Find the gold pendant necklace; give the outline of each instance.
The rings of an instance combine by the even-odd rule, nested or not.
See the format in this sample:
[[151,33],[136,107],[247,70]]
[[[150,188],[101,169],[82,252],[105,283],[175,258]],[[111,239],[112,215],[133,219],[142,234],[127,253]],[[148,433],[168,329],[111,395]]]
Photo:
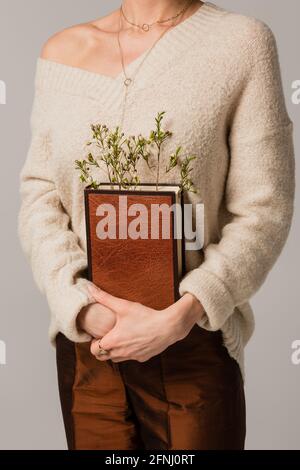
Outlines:
[[[129,88],[134,82],[136,76],[143,64],[154,47],[167,31],[174,25],[174,20],[163,32],[157,39],[147,52],[144,58],[135,71],[135,72],[131,77],[127,76],[126,70],[124,62],[124,56],[121,44],[120,37],[120,33],[122,29],[122,23],[123,11],[121,5],[120,9],[119,28],[117,36],[120,53],[123,72],[125,78],[123,84],[124,82],[124,89],[125,89],[122,109],[121,114],[121,118],[118,126],[122,129],[124,124],[124,120],[126,107],[128,96]],[[192,3],[194,3],[194,0],[192,0],[186,6],[179,14],[175,15],[175,19],[184,14],[185,12]],[[163,20],[164,22],[169,21],[174,18],[170,18],[166,20]]]
[[158,24],[162,24],[168,22],[177,18],[181,15],[185,13],[185,12],[192,3],[194,3],[194,0],[190,0],[177,14],[173,16],[166,19],[160,20],[158,20],[152,23],[144,23],[141,25],[135,23],[129,20],[126,16],[123,9],[123,6],[120,7],[122,15],[127,23],[140,29],[145,32],[148,32],[153,25]]

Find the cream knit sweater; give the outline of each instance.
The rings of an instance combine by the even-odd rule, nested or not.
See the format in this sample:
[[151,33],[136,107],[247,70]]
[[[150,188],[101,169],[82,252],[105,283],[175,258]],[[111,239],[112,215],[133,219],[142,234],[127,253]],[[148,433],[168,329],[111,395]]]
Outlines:
[[[294,185],[294,165],[292,125],[285,106],[275,39],[268,26],[257,20],[226,11],[211,3],[207,3],[191,16],[167,32],[155,46],[138,72],[130,93],[123,131],[127,134],[148,134],[158,111],[167,111],[163,122],[166,128],[173,131],[173,137],[165,145],[165,158],[180,144],[186,152],[198,156],[193,163],[193,180],[198,190],[198,194],[188,194],[187,199],[194,204],[201,202],[205,205],[205,245],[203,250],[187,252],[187,274],[180,284],[180,293],[190,292],[200,299],[208,316],[198,325],[210,330],[222,329],[225,345],[244,373],[243,350],[254,329],[253,313],[248,301],[259,289],[280,253],[288,235],[293,211]],[[76,330],[76,317],[82,307],[93,301],[89,296],[84,272],[87,265],[83,189],[74,168],[74,160],[86,156],[85,144],[90,139],[90,123],[104,123],[111,127],[118,126],[124,90],[122,73],[114,78],[40,58],[37,63],[35,98],[31,117],[32,141],[21,175],[21,208],[19,216],[19,232],[23,248],[30,261],[36,282],[47,298],[51,312],[50,338],[53,343],[59,330],[75,342],[89,341],[91,336]],[[145,53],[127,67],[127,73],[133,72],[142,60]],[[176,184],[179,175],[175,172],[163,182]],[[154,177],[145,170],[143,181],[152,182]]]

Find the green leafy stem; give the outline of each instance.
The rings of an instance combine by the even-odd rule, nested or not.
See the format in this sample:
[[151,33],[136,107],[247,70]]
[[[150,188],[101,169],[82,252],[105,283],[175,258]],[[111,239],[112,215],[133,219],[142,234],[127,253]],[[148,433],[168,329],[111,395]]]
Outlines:
[[[92,172],[93,167],[100,171],[104,171],[111,185],[116,185],[121,189],[134,189],[141,183],[138,171],[138,163],[141,161],[145,163],[151,172],[155,170],[156,189],[158,190],[160,184],[161,172],[161,158],[164,144],[166,140],[172,137],[173,133],[163,129],[162,122],[166,111],[158,113],[155,119],[155,129],[150,132],[149,139],[140,134],[136,136],[132,135],[125,137],[119,126],[112,131],[104,124],[91,125],[92,136],[87,145],[90,149],[90,151],[85,159],[75,161],[75,169],[80,172],[80,181],[93,189],[98,189],[101,185],[101,181],[93,179]],[[165,175],[176,168],[180,169],[180,180],[179,184],[182,190],[196,192],[191,176],[192,169],[191,162],[197,157],[189,155],[181,159],[182,146],[178,146],[174,154],[170,155],[168,164],[165,170]],[[153,155],[153,146],[157,155]]]

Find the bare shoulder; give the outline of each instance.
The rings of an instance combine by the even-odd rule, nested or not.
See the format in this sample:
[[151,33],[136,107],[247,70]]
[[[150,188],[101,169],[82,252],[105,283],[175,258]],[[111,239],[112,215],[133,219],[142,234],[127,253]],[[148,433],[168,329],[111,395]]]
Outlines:
[[80,56],[84,56],[87,51],[91,48],[95,41],[98,41],[108,33],[116,31],[117,10],[108,15],[89,22],[83,23],[69,27],[56,33],[48,39],[42,48],[40,55],[41,58],[68,64],[69,63],[77,62]]
[[87,46],[87,41],[91,34],[92,25],[86,24],[80,24],[63,30],[54,34],[54,35],[47,40],[42,49],[40,54],[41,58],[61,62],[71,62],[77,53]]

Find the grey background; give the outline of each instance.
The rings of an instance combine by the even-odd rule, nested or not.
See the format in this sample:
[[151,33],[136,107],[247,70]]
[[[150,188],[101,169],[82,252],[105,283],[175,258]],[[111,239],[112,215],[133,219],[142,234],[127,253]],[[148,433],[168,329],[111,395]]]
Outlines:
[[[50,35],[67,26],[105,15],[119,5],[119,1],[81,0],[0,0],[0,78],[7,84],[7,105],[0,105],[1,199],[1,262],[0,279],[1,293],[0,340],[5,340],[7,347],[7,366],[0,366],[0,449],[65,449],[66,445],[60,412],[57,388],[54,350],[48,341],[48,310],[45,300],[38,292],[33,282],[30,270],[23,257],[16,234],[16,219],[19,205],[18,186],[19,173],[29,145],[29,118],[32,102],[35,65],[41,46]],[[291,342],[300,337],[299,295],[299,234],[299,190],[293,228],[283,253],[264,286],[252,301],[256,314],[256,332],[246,351],[247,449],[300,449],[300,367],[291,363]],[[278,44],[287,103],[290,115],[295,125],[295,146],[297,155],[300,149],[300,105],[293,105],[291,101],[291,83],[300,78],[299,59],[296,55],[296,46],[299,42],[298,22],[300,17],[300,0],[287,0],[283,3],[270,0],[215,0],[220,6],[260,18],[269,24],[276,36]]]

